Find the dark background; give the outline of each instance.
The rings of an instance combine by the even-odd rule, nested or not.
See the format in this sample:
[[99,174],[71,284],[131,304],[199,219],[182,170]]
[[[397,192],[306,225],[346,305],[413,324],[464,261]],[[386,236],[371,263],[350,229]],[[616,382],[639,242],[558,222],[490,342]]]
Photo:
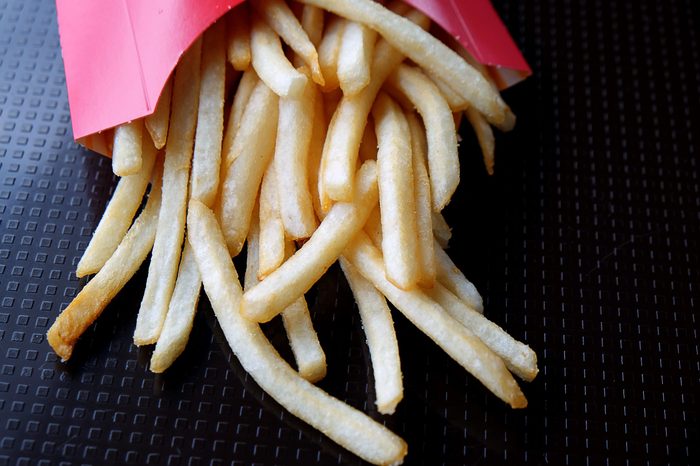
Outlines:
[[[471,130],[464,128],[462,185],[447,214],[455,228],[451,254],[484,295],[487,315],[538,352],[541,375],[523,388],[531,403],[526,410],[511,411],[395,312],[403,360],[405,395],[396,415],[384,421],[410,443],[406,464],[691,465],[700,462],[698,418],[700,355],[698,347],[700,236],[698,145],[700,137],[699,18],[697,1],[503,1],[494,2],[536,74],[504,94],[520,119],[515,132],[498,135],[496,176],[485,176]],[[53,1],[0,1],[0,465],[47,464],[232,464],[236,465],[351,464],[362,463],[280,409],[250,381],[228,349],[204,299],[186,352],[168,373],[157,377],[147,370],[149,350],[138,350],[130,343],[145,276],[143,269],[82,339],[69,365],[57,362],[44,337],[50,324],[83,284],[72,273],[114,186],[109,161],[73,143]],[[332,394],[376,416],[367,351],[352,297],[335,267],[319,284],[312,313],[329,361],[329,375],[320,385]],[[274,324],[267,331],[277,346],[284,349],[284,336]]]

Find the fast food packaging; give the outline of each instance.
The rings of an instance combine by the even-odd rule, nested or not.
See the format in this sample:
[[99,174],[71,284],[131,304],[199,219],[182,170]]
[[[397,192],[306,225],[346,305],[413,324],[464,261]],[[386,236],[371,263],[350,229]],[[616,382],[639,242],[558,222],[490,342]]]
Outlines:
[[[245,0],[56,0],[58,24],[67,85],[73,132],[77,142],[108,157],[111,153],[112,128],[152,113],[168,78],[184,51],[213,23]],[[499,87],[505,88],[531,75],[530,69],[489,0],[405,0],[425,13],[478,61],[486,66]]]

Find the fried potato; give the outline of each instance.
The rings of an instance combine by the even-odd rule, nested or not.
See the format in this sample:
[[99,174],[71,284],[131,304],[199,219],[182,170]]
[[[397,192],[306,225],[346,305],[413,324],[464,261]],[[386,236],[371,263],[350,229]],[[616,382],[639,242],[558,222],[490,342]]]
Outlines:
[[81,277],[98,272],[115,251],[129,228],[136,213],[142,202],[143,197],[149,182],[156,159],[156,152],[150,140],[147,138],[142,140],[142,167],[138,173],[121,178],[107,207],[96,229],[92,238],[78,264],[76,272],[76,277]]
[[357,184],[358,195],[353,203],[335,203],[311,237],[298,251],[271,274],[244,294],[240,312],[247,318],[257,322],[267,322],[298,298],[308,291],[311,287],[336,260],[352,238],[362,227],[378,199],[376,164],[369,160],[359,170]]
[[239,312],[242,292],[234,266],[227,256],[227,248],[215,217],[203,204],[192,201],[189,210],[188,229],[199,268],[209,272],[203,276],[204,286],[217,319],[232,350],[243,367],[262,389],[291,413],[322,432],[331,439],[361,458],[374,464],[400,464],[407,451],[405,442],[386,428],[355,409],[329,395],[300,377],[278,354],[261,331],[258,325],[243,317]]
[[134,341],[136,345],[144,345],[156,343],[164,321],[175,284],[184,235],[190,170],[193,148],[198,105],[201,51],[201,40],[197,41],[183,57],[177,68],[173,88],[173,108],[170,132],[165,151],[162,202],[145,291],[141,304],[134,333]]
[[126,284],[138,270],[152,248],[155,238],[161,201],[161,189],[162,169],[157,169],[153,181],[153,185],[144,209],[134,222],[114,253],[100,270],[61,313],[49,330],[47,335],[48,341],[52,348],[63,361],[68,360],[78,339],[99,316],[112,299]]
[[408,291],[400,289],[387,280],[383,259],[381,254],[364,233],[360,231],[342,254],[359,272],[386,296],[388,300],[418,328],[433,340],[449,355],[497,396],[514,408],[524,408],[527,404],[527,400],[501,359],[486,346],[479,338],[450,316],[435,302],[418,289]]
[[118,176],[125,176],[137,174],[141,168],[142,162],[142,142],[143,120],[139,119],[119,126],[115,129],[114,136],[114,142],[112,154],[112,160],[113,172]]

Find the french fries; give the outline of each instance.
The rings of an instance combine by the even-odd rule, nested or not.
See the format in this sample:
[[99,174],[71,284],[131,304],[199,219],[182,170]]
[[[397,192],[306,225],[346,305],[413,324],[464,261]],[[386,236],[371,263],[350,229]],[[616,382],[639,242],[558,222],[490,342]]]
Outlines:
[[166,82],[158,101],[154,112],[144,118],[144,124],[157,150],[162,149],[165,145],[168,133],[170,120],[170,111],[172,88],[172,78],[169,78]]
[[252,22],[251,39],[252,65],[258,75],[275,94],[282,97],[297,97],[301,95],[307,80],[305,75],[296,70],[284,54],[279,37],[275,31],[256,14],[254,14]]
[[149,182],[156,159],[155,148],[147,139],[141,143],[143,147],[142,156],[142,166],[139,172],[122,178],[119,182],[115,191],[98,225],[92,238],[77,267],[76,276],[81,277],[98,272],[107,261],[111,257],[129,228],[134,216],[140,205]]
[[368,160],[359,170],[356,188],[358,195],[354,203],[336,203],[330,210],[314,233],[304,245],[281,266],[262,281],[244,294],[241,305],[241,312],[244,317],[256,322],[267,322],[298,298],[308,291],[311,287],[339,257],[354,235],[361,229],[378,200],[376,164]]
[[199,40],[184,56],[176,72],[173,87],[171,133],[166,144],[164,163],[162,202],[145,291],[137,319],[134,341],[138,346],[156,343],[166,316],[169,303],[175,283],[184,234],[188,188],[196,122],[196,112],[198,100],[201,51],[201,44]]
[[434,210],[441,211],[449,202],[459,183],[459,162],[456,132],[452,113],[445,99],[435,85],[418,69],[404,65],[400,65],[389,78],[389,84],[395,89],[407,97],[423,118],[426,130],[428,151],[427,156],[431,187],[431,197]]
[[143,121],[139,119],[119,126],[115,129],[114,144],[112,156],[113,172],[118,176],[126,176],[136,174],[140,171],[142,163],[142,157],[141,153],[142,147],[142,141]]
[[47,335],[49,343],[59,357],[64,361],[70,358],[75,344],[79,337],[99,316],[109,302],[126,284],[137,271],[153,246],[161,203],[161,191],[162,169],[158,169],[154,178],[146,206],[122,240],[114,253],[96,275],[78,294],[68,307],[62,311],[50,329]]
[[381,213],[382,239],[382,249],[387,257],[386,268],[387,279],[402,289],[414,288],[420,275],[419,262],[415,260],[418,252],[417,224],[414,191],[413,168],[410,133],[408,123],[400,107],[385,94],[380,94],[377,98],[373,109],[378,145],[377,161],[378,169],[379,200]]
[[[149,370],[159,373],[167,370],[186,348],[203,285],[217,319],[234,354],[253,379],[284,408],[364,460],[378,465],[400,464],[408,450],[404,441],[385,427],[312,385],[326,375],[326,357],[313,326],[305,295],[330,266],[338,261],[354,295],[366,338],[374,374],[377,411],[391,415],[404,396],[399,347],[388,302],[499,398],[515,409],[528,404],[512,374],[530,382],[538,373],[536,353],[483,315],[483,298],[445,251],[452,232],[441,212],[457,188],[460,174],[455,121],[465,114],[474,128],[488,173],[493,171],[494,137],[491,125],[508,130],[516,120],[479,65],[464,58],[430,35],[428,17],[398,0],[385,5],[368,0],[302,0],[292,7],[282,0],[259,0],[240,6],[216,23],[186,52],[167,83],[153,114],[115,129],[113,168],[122,178],[78,267],[77,275],[96,274],[57,319],[47,334],[49,343],[64,361],[71,356],[75,343],[152,252],[145,290],[134,333],[136,345],[155,344]],[[268,341],[259,325],[280,314],[298,371],[289,366]],[[246,246],[245,290],[241,287],[232,260]],[[145,207],[132,224],[150,179],[152,185]],[[162,162],[156,151],[165,146]]]

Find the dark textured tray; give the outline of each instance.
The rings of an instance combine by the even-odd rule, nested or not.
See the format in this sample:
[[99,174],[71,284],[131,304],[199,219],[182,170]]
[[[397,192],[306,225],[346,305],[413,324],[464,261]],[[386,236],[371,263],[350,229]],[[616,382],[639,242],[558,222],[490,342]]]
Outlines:
[[[523,385],[531,406],[512,412],[396,313],[406,395],[395,416],[385,419],[374,412],[368,356],[351,294],[335,268],[320,282],[312,314],[329,361],[329,376],[320,384],[325,390],[384,421],[410,443],[406,464],[649,464],[689,465],[700,463],[698,417],[700,354],[698,347],[700,235],[699,161],[700,117],[699,15],[697,1],[507,1],[495,3],[536,74],[504,94],[520,118],[516,130],[497,139],[497,175],[489,179],[483,172],[473,136],[464,130],[462,185],[447,213],[456,229],[450,253],[484,294],[487,315],[538,351],[541,373],[534,383]],[[147,370],[149,349],[135,349],[130,340],[145,279],[142,270],[82,339],[69,364],[59,363],[44,338],[49,325],[82,285],[73,272],[115,183],[107,160],[76,146],[72,139],[53,2],[0,0],[0,465],[49,464],[232,464],[237,465],[362,464],[280,409],[245,374],[225,344],[206,300],[202,303],[186,353],[165,376],[155,376]],[[267,332],[284,352],[285,336],[273,324]]]

